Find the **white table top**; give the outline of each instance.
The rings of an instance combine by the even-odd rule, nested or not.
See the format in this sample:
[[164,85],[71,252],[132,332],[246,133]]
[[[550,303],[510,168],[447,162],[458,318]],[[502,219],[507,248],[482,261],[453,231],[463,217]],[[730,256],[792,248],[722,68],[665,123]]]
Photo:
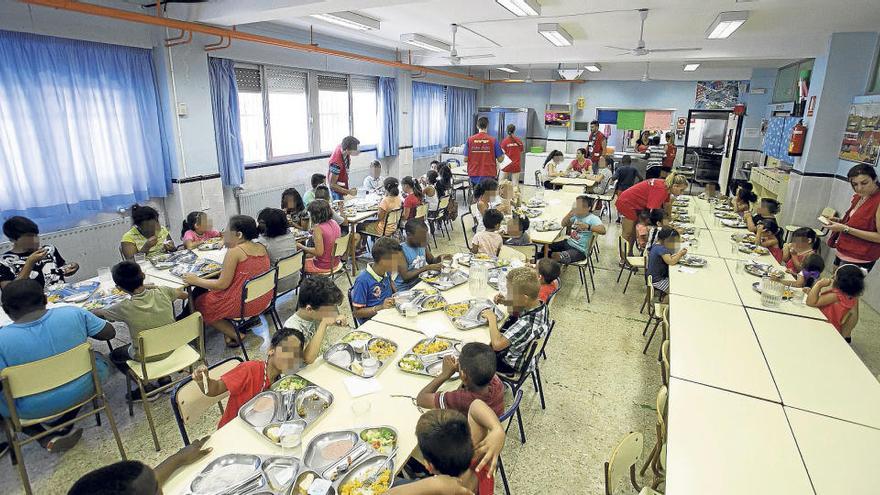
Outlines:
[[723,259],[710,257],[706,266],[699,268],[673,266],[669,267],[670,285],[670,293],[700,299],[737,305],[741,304],[726,265]]
[[[544,199],[547,203],[538,219],[547,220],[554,220],[560,222],[571,210],[575,200],[581,194],[558,191],[544,191]],[[538,232],[533,227],[530,231],[530,237],[533,243],[540,244],[549,244],[560,239],[564,229],[554,231]]]
[[560,185],[574,185],[590,187],[594,186],[597,182],[595,180],[584,178],[579,177],[575,178],[563,177],[556,177],[551,180],[551,184]]
[[672,294],[670,298],[670,337],[672,345],[670,350],[671,376],[710,386],[775,402],[782,402],[746,313],[742,306],[692,299]]
[[[825,321],[825,317],[819,309],[802,304],[797,304],[791,300],[782,300],[778,306],[772,308],[761,305],[761,295],[753,289],[753,284],[761,279],[744,271],[737,273],[737,260],[726,260],[729,271],[743,305],[749,308],[759,309],[773,312]],[[781,268],[771,256],[769,260],[760,261]],[[795,297],[801,297],[800,301],[803,301],[801,289],[795,289]]]
[[695,247],[693,241],[682,241],[682,247],[688,247],[688,254],[702,256],[719,257],[719,253],[710,231],[704,228],[697,228],[694,234],[697,244]]
[[791,408],[784,408],[817,495],[858,494],[877,493],[880,488],[880,472],[877,468],[876,448],[880,443],[880,431],[863,426]]
[[792,494],[802,495],[814,493],[781,405],[673,378],[670,385],[670,393],[667,453],[666,493],[677,495],[695,495]]
[[834,328],[828,322],[803,318],[794,319],[782,314],[752,309],[747,311],[785,405],[880,429],[880,384]]

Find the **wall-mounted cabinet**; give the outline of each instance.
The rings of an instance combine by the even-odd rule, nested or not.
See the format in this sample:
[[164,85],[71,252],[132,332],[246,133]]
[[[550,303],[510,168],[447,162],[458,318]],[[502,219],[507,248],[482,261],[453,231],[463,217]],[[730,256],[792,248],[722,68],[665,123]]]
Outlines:
[[812,71],[814,63],[814,59],[807,59],[783,67],[778,70],[773,92],[772,103],[780,103],[793,102],[798,99],[799,92],[798,88],[799,74],[804,70],[808,70]]

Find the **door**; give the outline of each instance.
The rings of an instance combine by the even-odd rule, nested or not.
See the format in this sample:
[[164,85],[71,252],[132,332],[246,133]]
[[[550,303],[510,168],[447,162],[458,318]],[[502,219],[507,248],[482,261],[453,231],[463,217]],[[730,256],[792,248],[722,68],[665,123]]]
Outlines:
[[739,116],[735,114],[731,113],[728,118],[723,147],[723,153],[719,175],[719,191],[727,191],[728,184],[735,159],[735,150],[738,144],[739,122]]

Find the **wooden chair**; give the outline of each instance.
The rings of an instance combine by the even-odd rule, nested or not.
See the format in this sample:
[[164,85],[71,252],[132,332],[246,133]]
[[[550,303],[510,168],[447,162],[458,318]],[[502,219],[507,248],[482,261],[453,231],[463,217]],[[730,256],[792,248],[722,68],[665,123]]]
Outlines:
[[667,422],[668,390],[667,386],[661,386],[658,392],[656,404],[657,418],[656,430],[657,440],[649,456],[646,460],[639,474],[643,477],[649,465],[651,467],[654,477],[652,484],[652,488],[656,488],[663,480],[665,475],[665,460],[662,456],[667,437]]
[[[144,409],[156,451],[161,450],[155,428],[149,398],[160,394],[179,383],[182,379],[174,380],[148,392],[145,387],[149,382],[163,378],[186,369],[192,373],[194,363],[204,362],[204,331],[201,312],[194,312],[185,318],[167,325],[140,332],[137,336],[138,352],[136,359],[127,361],[126,380],[126,390],[131,390],[131,380],[136,383],[140,392]],[[133,404],[129,397],[127,400],[130,416],[134,415]],[[189,345],[197,340],[197,350]],[[165,354],[169,354],[160,360],[151,360]]]
[[644,438],[642,434],[637,432],[630,432],[613,450],[609,459],[604,465],[605,489],[605,495],[614,495],[626,481],[628,475],[632,487],[642,495],[656,495],[658,493],[646,487],[642,489],[638,484],[636,474],[636,467],[642,455]]
[[[12,448],[25,493],[29,495],[33,493],[30,484],[22,452],[22,446],[39,440],[70,425],[94,415],[100,427],[100,412],[105,411],[122,460],[126,460],[126,456],[111,409],[108,407],[96,366],[95,357],[89,343],[85,342],[71,349],[47,358],[20,365],[6,367],[0,371],[0,384],[9,415],[2,418],[8,443]],[[90,376],[94,392],[80,402],[49,416],[40,418],[21,418],[16,407],[16,399],[43,393],[81,378],[85,375]],[[47,423],[88,404],[92,404],[92,410],[84,412],[80,410],[75,418],[47,428],[45,432],[19,440],[17,435],[23,432],[24,427]]]
[[533,262],[537,257],[538,251],[539,253],[539,248],[537,244],[531,243],[532,244],[520,245],[504,245],[508,248],[519,252],[525,257],[524,260],[528,262]]
[[[242,295],[240,309],[240,317],[229,321],[233,324],[233,326],[245,360],[249,360],[242,336],[242,330],[251,320],[260,316],[246,317],[246,305],[251,302],[267,294],[271,293],[274,301],[276,287],[275,283],[276,279],[277,267],[272,267],[267,271],[246,281],[242,289]],[[280,322],[274,322],[276,329],[281,327]],[[261,314],[267,312],[271,313],[269,306]]]
[[624,270],[628,270],[629,272],[623,291],[625,293],[633,273],[637,273],[639,269],[646,270],[646,264],[643,256],[630,256],[631,248],[631,244],[621,236],[618,237],[618,245],[620,264],[620,270],[617,279],[618,284]]
[[647,277],[645,304],[648,309],[648,318],[643,332],[643,336],[647,335],[648,329],[653,322],[654,326],[642,354],[645,354],[647,349],[651,342],[655,334],[657,329],[663,321],[664,315],[668,310],[668,305],[663,303],[655,302],[655,290],[653,284],[653,277],[649,274]]
[[[505,434],[509,431],[512,420],[514,414],[518,415],[523,394],[522,390],[514,391],[512,387],[507,383],[507,388],[511,393],[512,399],[511,403],[499,418],[499,422],[505,425]],[[499,470],[506,495],[510,495],[510,491],[508,481],[501,456],[499,453],[498,464],[498,470]]]
[[[218,396],[212,397],[205,395],[197,382],[193,381],[191,376],[188,376],[178,382],[171,395],[171,404],[184,446],[189,445],[190,441],[185,425],[200,420],[205,412],[216,404],[219,408],[222,415],[224,411],[222,401],[228,397],[228,391]],[[236,356],[227,359],[208,368],[209,378],[218,379],[244,361]]]
[[565,193],[569,193],[584,194],[586,191],[586,186],[574,185],[563,185],[561,190]]
[[[276,274],[276,293],[271,306],[272,315],[278,329],[280,328],[281,320],[277,310],[277,303],[280,298],[292,292],[298,292],[304,276],[304,269],[305,253],[302,251],[297,251],[296,253],[278,260],[276,264],[277,271]],[[299,281],[295,286],[282,291],[278,291],[279,282],[295,276],[299,273]]]
[[669,384],[671,370],[670,363],[669,350],[670,346],[670,342],[667,338],[661,345],[661,380],[664,386],[668,386]]
[[500,249],[498,257],[502,259],[512,260],[517,259],[524,263],[528,261],[529,259],[526,254],[520,251],[513,246],[502,245]]

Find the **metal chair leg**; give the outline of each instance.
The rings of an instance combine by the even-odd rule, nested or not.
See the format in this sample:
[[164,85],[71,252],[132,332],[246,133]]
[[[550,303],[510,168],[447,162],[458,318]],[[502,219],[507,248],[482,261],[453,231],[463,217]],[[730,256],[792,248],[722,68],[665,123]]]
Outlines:
[[623,291],[624,295],[625,294],[629,283],[633,273],[632,269],[630,269],[629,272]]
[[498,468],[500,472],[501,477],[505,492],[506,495],[510,495],[510,491],[506,474],[503,464],[501,456],[499,454],[498,461]]
[[[101,420],[100,413],[96,411],[95,418],[96,416],[96,424],[99,428],[102,425]],[[92,406],[95,411],[99,408],[97,398],[92,399]]]
[[625,265],[621,264],[620,269],[616,282],[617,283],[619,284],[619,282],[625,267]]
[[241,351],[242,351],[245,361],[248,361],[249,359],[244,342],[243,341],[243,337],[239,329],[238,325],[233,323],[233,325]]
[[148,423],[156,451],[159,452],[161,449],[155,429],[155,426],[149,401],[147,397],[147,393],[144,389],[142,380],[137,380],[142,399],[142,403]]
[[130,417],[134,417],[133,406],[133,399],[131,396],[131,381],[130,377],[126,371],[125,375],[126,381],[126,396],[127,394],[126,400],[128,407]]
[[545,399],[544,397],[543,386],[538,364],[536,359],[535,364],[535,369],[533,374],[537,376],[536,381],[538,386],[538,390],[542,409],[546,409]]
[[524,430],[523,422],[520,411],[521,410],[517,409],[516,413],[518,425],[520,433],[521,442],[523,445],[526,441]]
[[647,341],[643,350],[643,354],[646,354],[648,348],[653,339],[657,329],[660,323],[660,320],[656,320],[650,336]]

